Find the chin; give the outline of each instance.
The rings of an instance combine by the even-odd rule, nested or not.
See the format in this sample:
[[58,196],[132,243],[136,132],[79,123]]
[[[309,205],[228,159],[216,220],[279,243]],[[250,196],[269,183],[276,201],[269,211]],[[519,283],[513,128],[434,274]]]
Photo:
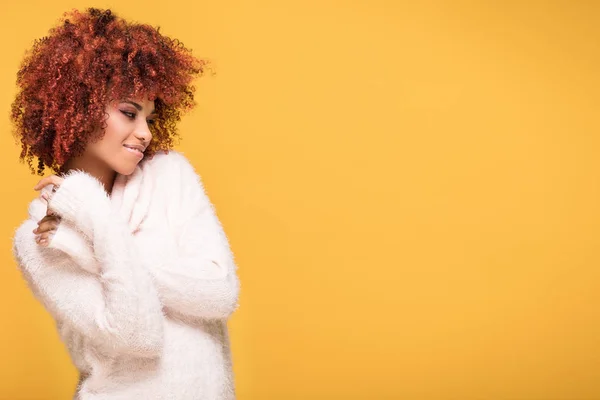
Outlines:
[[120,164],[122,165],[118,165],[113,168],[116,173],[127,176],[130,175],[136,170],[137,164],[125,165]]

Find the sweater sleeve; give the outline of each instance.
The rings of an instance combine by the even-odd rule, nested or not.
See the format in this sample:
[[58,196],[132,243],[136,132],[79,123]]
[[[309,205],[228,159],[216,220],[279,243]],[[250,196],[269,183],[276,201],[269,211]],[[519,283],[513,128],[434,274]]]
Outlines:
[[[64,223],[74,225],[78,231],[64,229],[62,236],[57,233],[59,240],[52,246],[45,248],[36,244],[33,235],[25,232],[18,236],[16,254],[28,278],[51,313],[63,323],[67,323],[99,347],[112,353],[125,353],[146,357],[153,357],[161,354],[163,341],[163,322],[162,307],[150,275],[144,270],[126,224],[110,204],[110,200],[99,181],[82,171],[73,171],[66,176],[60,187],[49,201],[48,207],[62,218]],[[55,265],[56,255],[61,243],[65,245],[63,251],[82,260],[95,259],[99,274],[94,274],[85,269],[69,267],[69,264]],[[83,233],[85,241],[67,244],[66,235],[75,235]],[[93,257],[83,246],[86,241],[90,243],[93,250]],[[32,220],[25,229],[34,228],[36,223]]]
[[186,316],[208,319],[226,319],[237,309],[240,284],[236,274],[236,267],[229,243],[213,206],[206,194],[200,178],[196,173],[193,167],[185,157],[179,154],[172,154],[180,161],[174,163],[175,168],[169,177],[169,199],[167,203],[169,208],[171,221],[177,233],[178,254],[174,257],[149,264],[149,269],[153,276],[161,301],[165,308]]
[[84,270],[94,274],[100,274],[100,267],[94,255],[92,247],[88,239],[84,236],[69,222],[63,221],[58,226],[47,247],[59,250],[66,254],[80,267]]
[[[89,272],[99,274],[99,266],[95,257],[89,240],[77,230],[76,226],[66,221],[62,221],[58,226],[47,247],[56,249],[61,251],[67,255],[78,265],[83,269]],[[28,213],[30,219],[37,222],[47,215],[48,202],[40,196],[32,201],[29,206]],[[51,192],[49,187],[42,188],[42,193],[50,194]]]

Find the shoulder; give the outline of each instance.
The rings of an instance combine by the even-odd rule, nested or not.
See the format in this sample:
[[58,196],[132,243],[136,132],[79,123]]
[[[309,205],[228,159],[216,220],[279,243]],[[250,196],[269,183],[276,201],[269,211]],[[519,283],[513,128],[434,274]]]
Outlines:
[[189,160],[182,152],[173,150],[167,151],[159,151],[155,153],[153,157],[144,161],[145,166],[154,168],[158,167],[173,166],[187,165],[191,165]]
[[149,170],[155,175],[160,177],[165,176],[169,179],[177,179],[181,177],[190,177],[192,174],[199,178],[199,176],[195,168],[188,158],[181,152],[173,150],[169,150],[168,152],[164,151],[157,152],[152,158],[145,161],[142,168]]
[[205,195],[205,189],[200,175],[188,157],[178,151],[170,150],[167,152],[158,152],[142,166],[144,173],[153,177],[153,181],[161,188],[160,192],[165,193],[175,201],[180,198],[192,198]]

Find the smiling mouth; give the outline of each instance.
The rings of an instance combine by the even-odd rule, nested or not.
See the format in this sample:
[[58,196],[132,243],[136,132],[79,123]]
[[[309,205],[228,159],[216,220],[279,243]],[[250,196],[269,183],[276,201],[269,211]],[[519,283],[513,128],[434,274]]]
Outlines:
[[140,150],[136,148],[125,146],[123,146],[125,149],[133,154],[138,155],[136,156],[143,157],[144,155],[144,153]]

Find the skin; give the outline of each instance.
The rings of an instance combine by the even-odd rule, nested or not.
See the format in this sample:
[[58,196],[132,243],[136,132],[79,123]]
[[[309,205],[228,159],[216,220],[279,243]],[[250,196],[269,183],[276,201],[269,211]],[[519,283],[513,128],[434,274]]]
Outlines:
[[[123,145],[142,145],[145,150],[153,139],[149,127],[156,117],[154,110],[154,102],[144,98],[142,99],[126,99],[108,104],[106,110],[108,115],[105,132],[100,140],[88,144],[81,155],[70,159],[62,166],[62,175],[74,169],[82,170],[99,180],[107,192],[110,196],[117,173],[124,175],[129,175],[133,173],[141,159],[127,150]],[[51,213],[48,209],[47,215],[38,222],[38,226],[34,231],[38,245],[45,246],[49,244],[53,234],[60,223],[60,216]],[[55,174],[42,178],[33,189],[39,191],[51,183],[56,189],[65,179]],[[50,197],[45,193],[40,196],[47,203]]]

